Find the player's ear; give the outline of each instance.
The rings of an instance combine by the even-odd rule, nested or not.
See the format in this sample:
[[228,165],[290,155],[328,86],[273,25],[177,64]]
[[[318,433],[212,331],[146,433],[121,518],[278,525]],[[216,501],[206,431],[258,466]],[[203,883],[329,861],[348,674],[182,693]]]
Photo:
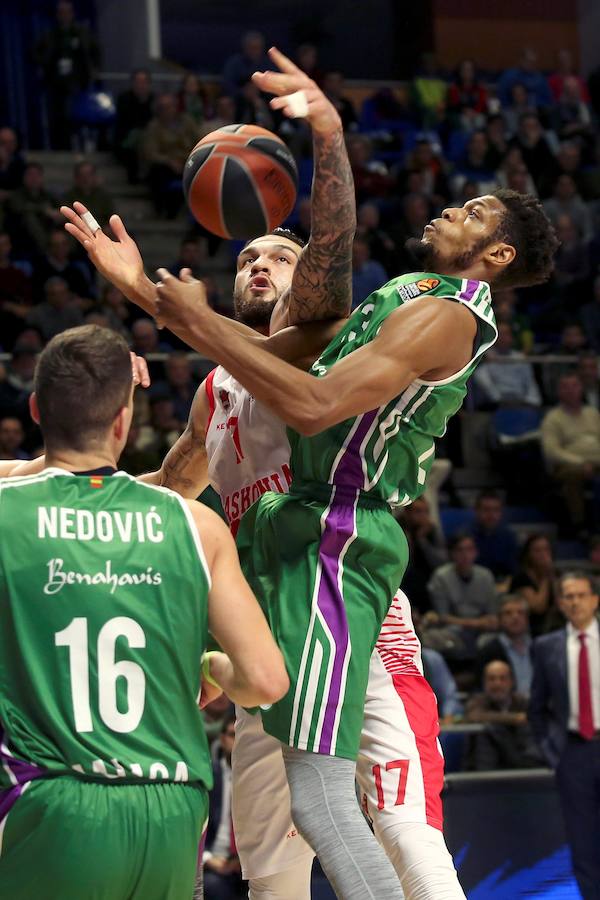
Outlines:
[[488,247],[485,256],[488,263],[492,265],[504,268],[512,263],[516,257],[516,250],[512,245],[503,242],[492,244]]
[[120,409],[115,418],[113,424],[113,434],[117,441],[120,441],[125,439],[127,435],[131,421],[131,417],[129,407],[125,406]]
[[36,393],[34,391],[29,398],[29,409],[31,417],[34,422],[39,425],[40,421],[39,409],[37,401]]

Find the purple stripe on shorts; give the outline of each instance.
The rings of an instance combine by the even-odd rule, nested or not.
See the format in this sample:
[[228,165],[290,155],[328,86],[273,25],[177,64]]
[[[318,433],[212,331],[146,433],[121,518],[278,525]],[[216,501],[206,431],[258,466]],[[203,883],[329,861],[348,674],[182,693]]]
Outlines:
[[364,479],[360,449],[362,442],[377,415],[379,410],[375,409],[364,414],[345,450],[343,455],[338,464],[333,476],[333,483],[337,486],[362,490]]
[[465,290],[460,294],[460,298],[469,302],[472,300],[478,287],[480,283],[478,280],[469,279],[467,282],[467,286]]
[[0,792],[0,820],[6,816],[22,792],[22,786],[26,783],[44,776],[46,772],[42,768],[14,757],[2,749],[5,742],[5,733],[0,726],[0,765],[6,766],[11,772],[17,783]]

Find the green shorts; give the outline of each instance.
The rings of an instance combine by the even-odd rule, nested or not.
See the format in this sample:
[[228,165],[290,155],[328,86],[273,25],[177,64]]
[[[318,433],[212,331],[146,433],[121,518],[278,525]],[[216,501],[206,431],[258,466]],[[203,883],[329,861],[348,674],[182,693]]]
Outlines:
[[203,787],[169,783],[122,785],[95,783],[68,776],[33,781],[16,801],[0,825],[0,900],[187,900],[193,896],[199,844],[208,809],[207,792]]
[[276,640],[283,653],[292,686],[284,698],[261,713],[265,730],[287,745],[313,752],[355,759],[358,754],[370,658],[383,621],[406,568],[408,553],[406,538],[385,503],[337,487],[333,499],[330,487],[312,486],[304,492],[287,494],[267,493],[244,515],[238,534],[238,547],[242,569],[264,610]]

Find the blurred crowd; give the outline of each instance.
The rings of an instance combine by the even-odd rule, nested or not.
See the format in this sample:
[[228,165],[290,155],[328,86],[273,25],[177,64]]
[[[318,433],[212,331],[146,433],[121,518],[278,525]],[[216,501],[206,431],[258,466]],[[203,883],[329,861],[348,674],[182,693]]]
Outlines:
[[[499,489],[479,491],[473,510],[451,474],[441,495],[441,517],[421,498],[401,515],[413,550],[405,583],[424,646],[424,664],[439,697],[441,719],[486,725],[463,749],[460,764],[477,769],[540,764],[524,715],[532,673],[531,638],[565,624],[555,594],[555,579],[566,553],[594,572],[600,561],[600,267],[600,68],[583,80],[570,53],[562,49],[551,72],[541,72],[534,48],[525,48],[506,72],[485,72],[483,59],[463,60],[454,72],[443,71],[430,53],[409,84],[347,86],[342,72],[325,70],[317,46],[303,43],[291,53],[340,111],[355,181],[359,223],[353,250],[353,306],[394,275],[413,267],[404,245],[447,205],[459,205],[500,185],[539,196],[561,240],[552,281],[538,288],[499,292],[493,297],[500,338],[476,372],[464,412],[454,420],[439,451],[458,470],[470,467],[473,441],[482,441]],[[66,327],[93,321],[125,334],[136,352],[151,359],[153,386],[138,398],[136,415],[122,463],[132,473],[155,469],[184,426],[195,390],[211,364],[188,356],[184,347],[126,301],[117,289],[101,283],[78,245],[64,232],[58,206],[79,199],[88,205],[104,228],[117,205],[94,162],[82,150],[110,150],[132,184],[145,187],[158,221],[171,219],[182,226],[179,258],[165,261],[175,273],[185,264],[199,277],[211,275],[207,263],[221,243],[192,222],[183,207],[181,179],[185,159],[198,138],[233,122],[254,123],[277,132],[289,145],[299,165],[299,198],[288,224],[306,238],[310,231],[311,141],[307,124],[275,113],[251,81],[253,71],[270,68],[265,35],[246,32],[238,49],[210,79],[185,71],[176,92],[159,88],[149,69],[132,71],[128,87],[116,97],[99,102],[101,49],[90,30],[78,22],[72,2],[57,3],[55,25],[36,45],[36,61],[43,74],[51,150],[73,150],[72,185],[58,196],[40,164],[29,156],[11,122],[0,123],[0,350],[8,356],[0,366],[0,457],[24,459],[39,452],[39,435],[29,420],[27,405],[37,355],[48,339]],[[226,784],[231,711],[224,705],[208,713],[221,785]],[[219,290],[210,282],[211,303],[221,309]],[[236,889],[238,872],[218,873]],[[523,523],[540,524],[524,535]]]

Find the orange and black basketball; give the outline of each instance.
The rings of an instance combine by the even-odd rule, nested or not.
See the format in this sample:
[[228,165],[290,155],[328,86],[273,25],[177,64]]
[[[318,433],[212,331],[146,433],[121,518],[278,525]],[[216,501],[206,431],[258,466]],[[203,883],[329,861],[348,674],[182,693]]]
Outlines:
[[295,161],[285,143],[270,131],[254,125],[233,124],[206,135],[192,150],[185,165],[183,177],[184,192],[190,210],[198,222],[213,233],[224,238],[246,239],[267,233],[281,224],[293,209],[296,198],[298,179]]

